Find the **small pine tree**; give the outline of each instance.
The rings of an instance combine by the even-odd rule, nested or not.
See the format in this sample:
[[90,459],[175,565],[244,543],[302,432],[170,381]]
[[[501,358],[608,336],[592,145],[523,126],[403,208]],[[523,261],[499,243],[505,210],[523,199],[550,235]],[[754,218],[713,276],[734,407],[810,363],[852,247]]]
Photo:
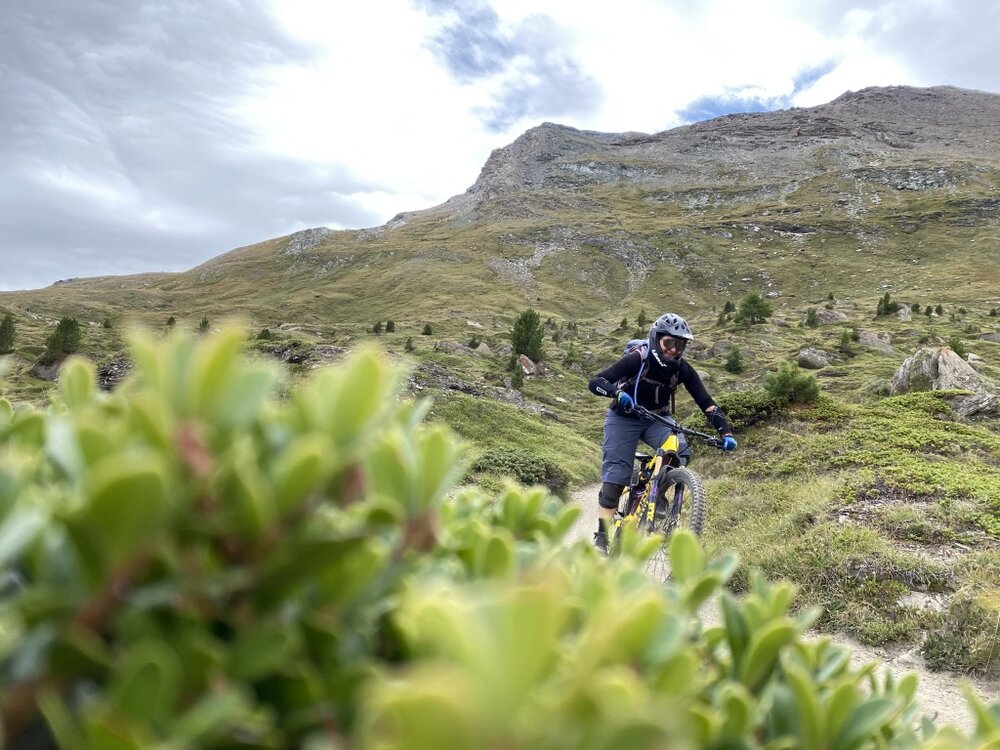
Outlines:
[[103,328],[109,330],[113,328],[113,322],[109,317],[105,317],[102,323]]
[[169,316],[166,322],[166,326],[171,329],[176,325],[176,320],[175,316],[171,315],[172,316]]
[[920,304],[917,302],[915,302],[911,304],[911,309],[912,313],[917,314],[921,313],[920,312]]
[[948,343],[949,347],[960,357],[964,359],[968,356],[968,351],[960,338],[956,337],[952,337]]
[[395,333],[395,325],[394,321],[390,319],[387,322],[385,326],[385,333]]
[[990,309],[989,314],[990,317],[996,317],[1000,316],[1000,308],[995,307]]
[[210,323],[206,315],[201,321],[198,328],[199,332],[204,333],[208,331],[210,327]]
[[750,325],[766,322],[766,320],[773,312],[771,305],[765,300],[759,292],[751,292],[744,297],[734,318],[735,322]]
[[880,299],[877,305],[876,313],[876,317],[884,317],[896,313],[900,308],[900,304],[892,300],[891,301],[890,293],[886,292]]
[[517,390],[522,390],[524,383],[524,374],[523,370],[520,366],[516,366],[511,376],[511,387]]
[[852,354],[853,352],[851,333],[845,329],[842,334],[838,347],[841,352],[845,354]]
[[262,340],[270,340],[274,338],[274,336],[270,330],[266,327],[261,329],[257,336],[257,339]]
[[939,316],[943,314],[944,310],[942,305],[938,304],[935,308],[935,313]]
[[740,351],[737,347],[733,346],[728,352],[725,361],[724,367],[728,372],[735,373],[743,372],[744,368]]
[[833,302],[835,299],[834,293],[831,290],[828,295],[828,301]]
[[924,313],[926,317],[930,318],[932,316],[933,312],[932,307],[928,304],[924,309]]
[[764,374],[765,387],[773,400],[783,403],[810,403],[819,398],[819,387],[815,376],[801,371],[797,366],[789,362],[780,363],[778,372],[768,372]]
[[623,317],[623,318],[619,324],[618,330],[626,330],[628,327],[628,319],[627,317]]
[[422,331],[422,335],[428,336],[432,335],[432,328],[430,323],[425,323]]
[[408,337],[404,345],[404,350],[407,352],[411,352],[415,351],[415,346],[412,337]]
[[478,337],[474,335],[468,342],[467,346],[472,349],[476,349],[481,343],[481,341]]
[[377,321],[372,328],[372,332],[376,335],[380,335],[382,332],[382,321]]
[[814,328],[819,325],[818,313],[816,308],[808,308],[805,321],[805,326]]
[[63,317],[58,323],[55,329],[46,341],[46,348],[43,354],[43,360],[50,363],[60,360],[77,351],[81,341],[81,330],[77,318]]
[[514,324],[510,334],[514,355],[523,354],[536,362],[542,361],[544,357],[544,352],[542,340],[542,332],[537,312],[530,308],[521,312]]
[[726,301],[723,307],[722,312],[725,314],[732,313],[736,310],[735,304],[731,301]]
[[643,308],[638,315],[637,322],[637,326],[641,329],[645,329],[649,325],[650,321],[647,319],[645,310]]
[[0,353],[8,353],[13,351],[15,336],[15,323],[12,314],[6,313],[0,323]]

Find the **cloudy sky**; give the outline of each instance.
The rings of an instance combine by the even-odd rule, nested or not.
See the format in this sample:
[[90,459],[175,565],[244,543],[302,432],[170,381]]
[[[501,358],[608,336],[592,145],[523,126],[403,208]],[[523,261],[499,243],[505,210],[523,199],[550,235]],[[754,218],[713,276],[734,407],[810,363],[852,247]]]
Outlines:
[[1000,93],[1000,61],[994,36],[1000,25],[999,0],[476,0],[0,0],[0,290],[41,287],[63,278],[190,268],[227,250],[308,227],[356,228],[382,224],[399,212],[432,206],[472,185],[489,153],[544,120],[606,132],[657,131],[735,111],[755,111],[821,104],[845,92],[875,85],[954,85]]

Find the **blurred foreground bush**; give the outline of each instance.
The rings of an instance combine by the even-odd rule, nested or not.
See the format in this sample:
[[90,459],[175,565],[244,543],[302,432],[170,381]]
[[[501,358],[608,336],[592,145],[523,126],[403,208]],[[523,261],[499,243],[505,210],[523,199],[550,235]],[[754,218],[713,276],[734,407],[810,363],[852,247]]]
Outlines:
[[422,426],[423,406],[399,401],[399,375],[372,352],[361,352],[337,369],[322,371],[283,402],[272,397],[279,374],[268,364],[242,359],[243,334],[233,331],[205,338],[132,343],[135,373],[113,396],[97,392],[93,367],[78,359],[63,366],[58,397],[44,412],[0,400],[0,716],[4,747],[81,749],[278,748],[780,748],[994,748],[1000,734],[1000,709],[969,700],[979,719],[975,738],[918,721],[913,676],[895,683],[849,667],[847,653],[825,641],[800,640],[815,613],[789,614],[792,587],[756,581],[745,600],[721,596],[724,627],[703,628],[696,607],[719,591],[736,566],[732,558],[705,564],[695,538],[681,533],[671,545],[674,580],[666,588],[649,583],[641,569],[650,541],[627,537],[622,559],[600,560],[587,546],[562,543],[575,515],[541,490],[510,489],[495,499],[470,490],[445,498],[466,469],[462,448],[445,430]]

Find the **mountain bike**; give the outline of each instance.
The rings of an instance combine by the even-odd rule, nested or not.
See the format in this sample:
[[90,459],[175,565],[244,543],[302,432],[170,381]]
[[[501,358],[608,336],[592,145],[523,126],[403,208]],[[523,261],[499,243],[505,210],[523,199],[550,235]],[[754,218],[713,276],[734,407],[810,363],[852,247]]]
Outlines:
[[626,524],[634,524],[642,534],[655,534],[661,536],[661,545],[647,562],[647,572],[663,581],[670,575],[667,548],[670,534],[678,527],[686,527],[699,536],[702,531],[706,509],[706,495],[701,477],[685,465],[680,456],[680,433],[722,450],[722,438],[684,427],[673,420],[636,405],[632,409],[641,418],[658,422],[670,428],[671,432],[653,455],[636,451],[635,458],[637,464],[630,485],[623,490],[612,524],[612,532],[609,536],[612,550]]

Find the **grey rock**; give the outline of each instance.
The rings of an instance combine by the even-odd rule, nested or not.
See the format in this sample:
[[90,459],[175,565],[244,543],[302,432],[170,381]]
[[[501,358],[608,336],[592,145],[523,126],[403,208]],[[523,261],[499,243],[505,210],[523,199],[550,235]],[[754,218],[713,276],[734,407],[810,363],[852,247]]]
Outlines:
[[849,317],[844,313],[836,310],[831,310],[824,307],[821,307],[816,310],[817,319],[820,325],[834,324],[842,322]]
[[948,347],[933,348],[925,347],[906,359],[893,377],[890,386],[890,393],[894,395],[912,391],[956,389],[970,391],[971,395],[956,399],[952,406],[955,411],[964,416],[992,413],[997,410],[997,397],[993,385]]
[[882,354],[888,355],[897,354],[896,350],[891,345],[891,334],[886,332],[878,333],[870,331],[859,331],[859,343]]
[[456,342],[444,341],[437,341],[434,346],[434,350],[452,354],[468,355],[470,356],[476,353],[474,350],[466,345]]
[[800,367],[819,370],[832,364],[837,358],[829,352],[813,348],[805,348],[800,350],[797,356],[797,361]]
[[29,374],[34,377],[43,380],[53,382],[58,379],[58,374],[62,361],[50,363],[42,363],[40,359],[34,363],[29,370]]

